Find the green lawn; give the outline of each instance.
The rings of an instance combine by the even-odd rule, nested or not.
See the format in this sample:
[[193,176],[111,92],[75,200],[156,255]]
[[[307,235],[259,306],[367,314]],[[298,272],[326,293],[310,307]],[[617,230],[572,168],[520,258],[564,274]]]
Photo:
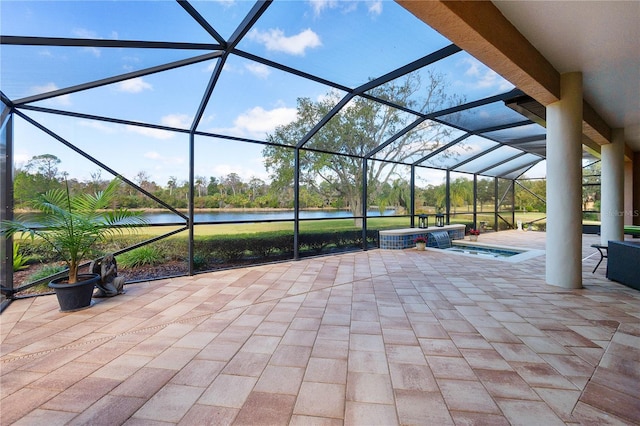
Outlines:
[[[241,234],[252,234],[264,232],[281,231],[288,231],[293,232],[293,222],[275,222],[271,223],[215,224],[196,225],[194,231],[196,236]],[[337,231],[360,229],[355,224],[354,219],[335,219],[331,220],[322,220],[300,221],[300,232],[314,232],[326,230]],[[410,227],[410,219],[407,217],[375,217],[367,220],[367,227],[370,229],[382,229]],[[143,235],[151,237],[165,234],[179,228],[175,227],[153,226],[155,227],[146,227],[139,230],[139,235]],[[186,230],[176,235],[182,235],[188,232]]]
[[[195,237],[201,236],[243,234],[255,234],[264,232],[283,231],[293,232],[293,221],[287,222],[232,224],[217,224],[195,225]],[[322,220],[300,221],[300,232],[315,232],[327,230],[336,231],[359,229],[353,219],[334,219],[330,220]],[[410,217],[374,217],[367,220],[367,229],[382,229],[405,228],[410,227]],[[177,227],[154,226],[143,228],[139,231],[139,235],[151,237],[165,234],[179,228]],[[545,213],[533,212],[516,212],[516,219],[525,223],[545,217]],[[468,223],[472,221],[472,215],[459,215],[452,218],[451,223]],[[486,221],[492,225],[494,217],[493,213],[478,213],[478,221]],[[431,214],[429,226],[435,225],[435,219]],[[186,230],[176,235],[184,236],[187,232]],[[535,223],[546,223],[543,220]]]
[[[252,234],[277,231],[288,231],[293,232],[293,221],[286,222],[231,224],[208,224],[195,226],[195,236],[246,234]],[[335,219],[331,220],[300,221],[300,232],[316,232],[325,230],[338,231],[358,229],[353,219]],[[410,217],[394,217],[374,217],[367,220],[367,229],[382,229],[405,228],[410,227]],[[166,234],[180,228],[175,226],[151,226],[138,229],[136,234],[142,237],[150,238]],[[545,213],[532,212],[527,213],[516,212],[516,219],[526,223],[544,217]],[[472,219],[471,215],[452,216],[451,223],[469,223]],[[478,221],[486,221],[492,225],[494,217],[493,213],[478,213]],[[430,226],[435,225],[435,219],[432,214],[430,218]],[[185,230],[175,235],[183,237],[189,232]],[[135,231],[124,230],[124,234],[128,234]],[[15,237],[16,241],[20,241],[20,237]],[[542,221],[535,223],[546,223]]]

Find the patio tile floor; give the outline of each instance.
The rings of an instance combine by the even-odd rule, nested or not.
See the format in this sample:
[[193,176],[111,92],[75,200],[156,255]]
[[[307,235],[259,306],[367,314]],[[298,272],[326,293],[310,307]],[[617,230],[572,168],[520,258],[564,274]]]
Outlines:
[[[605,265],[591,273],[600,256],[590,246],[600,237],[583,235],[583,290],[568,290],[544,284],[544,255],[516,264],[429,250],[372,250],[128,285],[124,295],[98,301],[92,308],[74,313],[59,313],[54,295],[15,301],[0,315],[1,353],[0,399],[2,425],[75,424],[284,425],[507,424],[640,424],[640,292],[605,279]],[[481,235],[481,242],[544,249],[545,233],[509,231]]]

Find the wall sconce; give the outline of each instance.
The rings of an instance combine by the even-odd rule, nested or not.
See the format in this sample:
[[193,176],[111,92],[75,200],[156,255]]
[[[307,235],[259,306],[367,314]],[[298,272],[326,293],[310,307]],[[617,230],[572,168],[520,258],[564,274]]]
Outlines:
[[444,214],[436,214],[435,216],[436,222],[436,226],[439,227],[443,227],[444,225]]
[[428,228],[428,215],[424,214],[420,214],[419,216],[418,214],[419,222],[418,227],[421,228]]

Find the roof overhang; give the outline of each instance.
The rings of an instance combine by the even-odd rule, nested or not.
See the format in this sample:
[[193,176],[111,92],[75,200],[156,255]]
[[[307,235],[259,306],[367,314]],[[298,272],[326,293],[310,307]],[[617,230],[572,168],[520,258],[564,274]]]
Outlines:
[[[560,100],[560,74],[548,60],[537,50],[499,10],[494,4],[488,1],[426,1],[396,0],[404,7],[433,28],[516,86],[544,107]],[[599,145],[610,143],[612,136],[611,128],[586,100],[583,106],[583,132],[588,147],[599,152]]]

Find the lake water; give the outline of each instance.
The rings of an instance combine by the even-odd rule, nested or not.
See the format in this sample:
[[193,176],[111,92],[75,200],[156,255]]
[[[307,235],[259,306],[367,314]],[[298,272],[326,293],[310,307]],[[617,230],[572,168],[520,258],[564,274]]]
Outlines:
[[[226,211],[216,212],[218,211],[196,212],[194,214],[194,223],[215,222],[250,221],[279,220],[294,220],[294,211],[236,211],[230,212]],[[318,210],[306,211],[300,211],[300,219],[346,218],[354,217],[350,211],[340,210]],[[180,222],[181,218],[171,213],[149,212],[145,214],[150,224],[160,224],[165,223]],[[368,212],[368,216],[381,216],[378,210]],[[393,210],[386,210],[384,216],[391,216],[395,211]]]
[[[249,221],[282,220],[294,220],[294,210],[287,210],[285,211],[208,211],[204,212],[196,211],[194,214],[195,223],[218,222]],[[353,217],[350,211],[344,210],[305,210],[300,212],[300,219],[349,218]],[[143,215],[147,218],[149,224],[183,223],[185,221],[181,217],[170,212],[147,212]],[[38,222],[32,219],[33,215],[20,215],[21,220],[26,220],[34,225]],[[379,210],[370,210],[367,216],[381,216]],[[390,216],[394,214],[396,210],[386,210],[383,216]]]

